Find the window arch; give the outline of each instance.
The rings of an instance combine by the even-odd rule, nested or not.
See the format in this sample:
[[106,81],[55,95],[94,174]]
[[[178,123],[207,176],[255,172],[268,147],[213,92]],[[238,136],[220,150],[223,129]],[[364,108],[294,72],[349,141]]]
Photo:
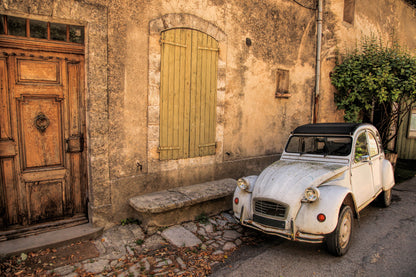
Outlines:
[[186,28],[175,28],[161,32],[161,64],[160,87],[160,135],[159,146],[160,160],[165,160],[187,158],[210,155],[214,155],[216,147],[216,112],[218,61],[219,46],[217,41],[209,35],[197,30]]

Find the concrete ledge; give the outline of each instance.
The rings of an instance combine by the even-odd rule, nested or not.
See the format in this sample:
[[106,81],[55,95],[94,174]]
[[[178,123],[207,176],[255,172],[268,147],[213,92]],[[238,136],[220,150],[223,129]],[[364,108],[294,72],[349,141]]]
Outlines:
[[129,200],[130,205],[137,211],[140,219],[145,227],[150,226],[168,226],[195,219],[196,216],[203,213],[210,215],[231,209],[232,205],[232,196],[236,186],[236,180],[229,178],[210,182],[151,193],[134,197]]

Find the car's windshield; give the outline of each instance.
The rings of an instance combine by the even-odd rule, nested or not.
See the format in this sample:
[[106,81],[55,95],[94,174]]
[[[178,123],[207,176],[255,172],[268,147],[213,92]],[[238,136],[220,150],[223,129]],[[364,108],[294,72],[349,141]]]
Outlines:
[[286,152],[290,153],[311,154],[324,155],[345,156],[349,155],[351,151],[352,140],[351,137],[312,136],[301,136],[295,135],[290,137],[286,147]]

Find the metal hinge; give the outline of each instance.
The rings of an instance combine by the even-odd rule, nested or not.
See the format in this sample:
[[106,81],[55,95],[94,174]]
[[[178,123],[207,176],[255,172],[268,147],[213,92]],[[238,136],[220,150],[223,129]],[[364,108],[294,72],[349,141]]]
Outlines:
[[210,48],[202,47],[198,47],[198,50],[205,50],[219,52],[219,48]]
[[159,146],[157,151],[159,152],[163,151],[174,150],[180,150],[180,147],[166,147],[168,146],[163,147]]
[[161,46],[163,44],[173,45],[171,46],[176,46],[180,47],[187,48],[187,45],[185,45],[173,42],[166,41],[162,39],[160,41]]
[[217,143],[215,142],[213,143],[205,144],[197,146],[200,148],[206,147],[210,147],[215,146],[213,147],[217,148]]

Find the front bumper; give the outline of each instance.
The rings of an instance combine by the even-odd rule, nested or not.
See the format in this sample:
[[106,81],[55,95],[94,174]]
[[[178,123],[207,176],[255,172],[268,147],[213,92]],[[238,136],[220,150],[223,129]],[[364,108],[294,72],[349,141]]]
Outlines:
[[325,235],[313,234],[304,233],[297,231],[294,225],[293,221],[292,221],[290,230],[284,229],[275,228],[258,223],[251,220],[245,220],[239,222],[243,225],[252,228],[265,233],[278,236],[289,240],[296,241],[312,243],[322,243],[325,239]]
[[[279,217],[275,217],[271,216],[266,213],[254,213],[252,205],[252,193],[244,191],[237,187],[234,194],[234,200],[238,197],[238,201],[233,201],[233,207],[234,217],[243,225],[260,231],[265,233],[282,237],[289,240],[313,243],[321,243],[325,240],[326,234],[331,233],[333,229],[329,228],[319,228],[323,224],[315,222],[317,213],[324,211],[328,214],[325,209],[317,208],[315,204],[313,209],[310,205],[305,205],[299,202],[300,207],[299,208],[292,205],[292,210],[296,210],[299,212],[293,213],[289,213],[289,208],[283,213],[276,215],[282,215]],[[314,227],[305,228],[305,226],[300,226],[296,219],[301,211],[304,218],[312,220],[310,220],[313,225],[309,225]],[[329,217],[327,217],[326,223],[330,222]],[[282,202],[276,201],[272,201],[278,203],[283,204]],[[279,207],[273,207],[278,210]],[[308,222],[303,220],[300,222]],[[318,229],[318,233],[314,231]],[[303,211],[306,208],[311,208]]]

